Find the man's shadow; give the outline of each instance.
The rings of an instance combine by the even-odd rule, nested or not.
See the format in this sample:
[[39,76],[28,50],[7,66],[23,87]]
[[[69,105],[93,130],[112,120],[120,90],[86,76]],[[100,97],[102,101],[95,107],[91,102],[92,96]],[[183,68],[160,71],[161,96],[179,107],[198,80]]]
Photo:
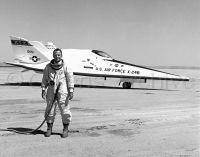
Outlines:
[[[19,134],[25,134],[29,135],[27,134],[34,135],[40,135],[38,134],[42,135],[41,134],[43,135],[47,132],[40,130],[38,130],[34,131],[34,129],[19,127],[10,127],[6,129],[0,129],[0,131],[6,131],[13,132]],[[52,132],[52,135],[60,135],[62,134],[58,133]]]

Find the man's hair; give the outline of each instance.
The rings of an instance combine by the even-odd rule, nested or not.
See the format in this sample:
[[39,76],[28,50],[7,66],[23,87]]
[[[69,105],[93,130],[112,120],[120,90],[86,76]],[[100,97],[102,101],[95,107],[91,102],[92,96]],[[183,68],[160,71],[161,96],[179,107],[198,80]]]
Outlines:
[[60,51],[62,55],[62,50],[59,48],[55,48],[57,49],[54,49],[53,53],[57,52],[55,51]]

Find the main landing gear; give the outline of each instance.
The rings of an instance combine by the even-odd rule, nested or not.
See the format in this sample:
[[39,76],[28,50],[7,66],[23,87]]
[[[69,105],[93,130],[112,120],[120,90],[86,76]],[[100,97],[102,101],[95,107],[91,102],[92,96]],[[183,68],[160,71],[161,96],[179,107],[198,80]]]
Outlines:
[[131,82],[123,82],[122,87],[125,89],[130,89],[131,87]]

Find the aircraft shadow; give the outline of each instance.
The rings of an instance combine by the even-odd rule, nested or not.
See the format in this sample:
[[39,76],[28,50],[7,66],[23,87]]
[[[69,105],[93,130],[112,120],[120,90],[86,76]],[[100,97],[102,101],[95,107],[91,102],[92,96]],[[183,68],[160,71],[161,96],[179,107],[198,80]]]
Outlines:
[[[16,133],[21,134],[27,134],[25,133],[29,134],[29,132],[33,131],[34,129],[19,127],[10,127],[6,129],[0,129],[0,131],[7,131]],[[40,134],[44,135],[45,133],[45,132],[41,130],[36,130],[38,131],[34,131],[32,134],[31,132],[30,135],[36,135]],[[52,135],[60,135],[62,134],[58,133],[52,132]]]
[[8,83],[0,84],[2,86],[41,86],[41,82],[16,82],[12,83]]
[[169,91],[176,91],[176,90],[162,89],[148,88],[135,88],[133,87],[129,89],[123,89],[122,87],[118,87],[106,86],[90,85],[75,85],[75,87],[84,88],[97,88],[108,89],[112,89],[127,90],[154,90]]
[[[92,85],[82,85],[76,84],[75,87],[82,88],[96,88],[109,89],[113,89],[128,90],[153,90],[168,91],[178,91],[176,90],[164,89],[148,88],[136,88],[124,89],[121,87],[106,86]],[[18,82],[14,83],[8,83],[0,84],[0,86],[41,86],[41,82]]]

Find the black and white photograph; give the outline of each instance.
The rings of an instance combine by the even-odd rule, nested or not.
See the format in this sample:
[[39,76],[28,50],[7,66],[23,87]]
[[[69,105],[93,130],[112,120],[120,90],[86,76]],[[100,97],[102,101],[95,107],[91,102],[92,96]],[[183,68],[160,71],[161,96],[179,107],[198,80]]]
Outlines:
[[194,0],[0,0],[0,116],[0,157],[132,157],[200,157],[200,13],[200,0]]

